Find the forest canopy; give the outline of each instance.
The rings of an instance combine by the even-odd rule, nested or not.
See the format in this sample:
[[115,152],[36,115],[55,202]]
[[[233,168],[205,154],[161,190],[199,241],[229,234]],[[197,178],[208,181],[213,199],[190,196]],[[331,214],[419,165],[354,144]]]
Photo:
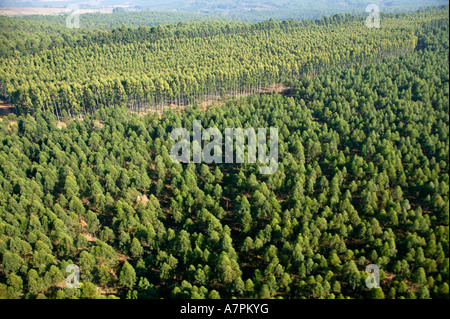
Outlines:
[[[337,15],[314,21],[280,21],[270,20],[254,24],[219,21],[203,21],[165,26],[132,28],[124,26],[109,31],[103,30],[98,31],[86,30],[68,32],[48,37],[53,33],[42,31],[42,40],[35,38],[11,37],[5,32],[0,62],[0,91],[19,112],[33,112],[37,109],[52,111],[58,118],[63,111],[72,116],[94,112],[98,108],[114,105],[124,105],[133,110],[162,109],[170,105],[183,106],[200,101],[208,96],[222,96],[260,91],[262,87],[297,79],[303,74],[314,75],[330,66],[356,62],[369,63],[377,59],[392,55],[400,55],[413,51],[417,44],[416,32],[426,23],[433,21],[448,22],[447,10],[420,11],[414,14],[388,15],[383,18],[383,27],[375,30],[365,27],[365,18],[349,15]],[[4,18],[10,29],[16,29],[17,20]]]
[[[153,27],[120,27],[109,30],[73,30],[60,33],[41,21],[41,29],[25,30],[26,22],[8,18],[0,19],[13,33],[1,33],[0,83],[2,97],[16,107],[19,113],[0,118],[0,298],[155,298],[330,298],[373,298],[406,299],[449,298],[449,22],[448,9],[384,16],[381,29],[367,29],[361,16],[339,15],[314,21],[266,21],[253,24],[223,21],[201,21]],[[279,167],[274,175],[260,175],[256,164],[182,164],[173,162],[168,153],[175,142],[169,136],[174,127],[184,127],[191,131],[194,118],[214,128],[278,127],[279,131]],[[66,266],[79,265],[81,288],[73,289],[65,287]],[[376,264],[380,270],[380,288],[368,289],[365,284],[368,264]],[[283,94],[262,94],[262,89],[272,84],[285,85],[291,89]],[[217,94],[217,100],[205,109],[198,102]]]

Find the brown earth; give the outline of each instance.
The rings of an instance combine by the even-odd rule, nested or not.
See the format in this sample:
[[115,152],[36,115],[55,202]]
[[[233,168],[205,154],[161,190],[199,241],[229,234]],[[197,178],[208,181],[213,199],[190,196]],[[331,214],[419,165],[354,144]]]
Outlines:
[[[198,103],[202,110],[207,111],[208,108],[214,105],[222,105],[231,98],[235,98],[237,99],[245,97],[252,93],[242,93],[237,95],[230,95],[223,99],[218,99],[217,97],[213,96],[202,101]],[[268,94],[277,93],[286,96],[292,96],[293,90],[280,84],[277,84],[263,89],[258,93],[263,94]],[[15,109],[13,106],[3,99],[0,99],[0,116],[6,116],[11,113],[15,113]],[[157,113],[161,118],[162,114],[162,110],[157,108],[157,110],[149,108],[149,109],[140,112],[136,112],[132,111],[129,113],[134,114],[140,116],[144,116],[150,112]],[[169,105],[165,105],[164,108],[166,110],[170,108],[174,109],[181,113],[186,106],[178,106],[174,104]],[[67,128],[67,121],[58,121],[56,126],[60,129]],[[103,128],[104,124],[97,120],[94,121],[94,126],[99,128]],[[77,119],[83,120],[82,115]],[[10,126],[17,122],[10,122]],[[75,119],[71,119],[70,121]]]
[[15,113],[15,107],[13,106],[3,99],[0,99],[0,116],[6,116],[11,113]]
[[58,121],[56,126],[60,129],[68,127],[66,126],[68,125],[64,122],[60,121]]
[[[217,100],[217,97],[213,97],[207,98],[201,102],[197,102],[200,107],[205,111],[213,105],[220,105],[224,104],[231,98],[239,99],[247,96],[253,93],[242,93],[235,95],[228,95],[226,98]],[[292,89],[281,84],[276,84],[265,88],[261,89],[260,94],[269,94],[276,93],[280,94],[284,96],[292,96],[293,92]],[[138,112],[131,111],[131,114],[136,114],[139,116],[144,116],[150,112],[157,113],[161,118],[162,114],[161,108],[156,110],[151,108],[146,110]],[[187,106],[178,106],[175,104],[168,105],[164,105],[164,109],[172,108],[180,112]]]

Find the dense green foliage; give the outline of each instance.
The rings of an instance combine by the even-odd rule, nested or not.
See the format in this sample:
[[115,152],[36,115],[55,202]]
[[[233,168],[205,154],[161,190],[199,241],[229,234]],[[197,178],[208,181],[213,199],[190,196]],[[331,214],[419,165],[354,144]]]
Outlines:
[[[80,28],[95,29],[110,29],[121,26],[122,24],[131,27],[164,25],[206,19],[213,16],[212,15],[183,12],[155,11],[135,11],[125,12],[116,12],[112,14],[96,13],[92,13],[80,14]],[[24,16],[19,19],[23,20],[41,22],[45,22],[53,24],[65,25],[67,17],[67,14],[62,14],[60,15],[36,15]]]
[[80,29],[75,29],[67,28],[66,23],[67,15],[61,15],[55,16],[45,15],[39,16],[35,15],[20,17],[6,17],[0,16],[0,57],[21,56],[25,54],[34,54],[44,50],[62,47],[73,47],[77,45],[77,41],[81,40],[93,33],[98,29],[107,30],[114,28],[118,28],[124,25],[130,27],[166,25],[183,22],[191,22],[197,20],[204,20],[209,16],[185,13],[163,12],[155,12],[147,11],[145,12],[132,12],[116,13],[111,15],[96,13],[80,15]]
[[[417,42],[416,32],[420,31],[423,24],[432,21],[447,21],[448,10],[435,10],[413,14],[391,15],[383,17],[383,27],[379,29],[370,29],[364,26],[365,18],[348,15],[339,15],[315,21],[279,21],[270,20],[254,24],[221,22],[197,22],[165,26],[130,28],[124,26],[110,31],[83,30],[79,32],[58,34],[48,49],[35,48],[36,54],[29,54],[26,38],[16,41],[6,40],[10,48],[2,49],[2,55],[7,57],[0,59],[0,75],[1,93],[21,112],[34,112],[38,109],[49,110],[59,117],[64,112],[72,116],[92,112],[101,107],[122,104],[134,110],[165,107],[172,104],[184,105],[211,95],[237,94],[259,91],[261,87],[294,79],[305,73],[313,75],[325,67],[358,61],[367,63],[384,56],[404,54],[413,50]],[[25,46],[17,47],[24,42]]]
[[[202,29],[172,27],[157,29],[155,41],[144,42],[153,33],[147,29],[118,29],[111,33],[93,34],[77,47],[58,47],[54,50],[2,60],[1,77],[10,81],[6,91],[13,95],[18,87],[32,113],[0,120],[0,298],[96,298],[104,295],[134,298],[449,298],[449,75],[448,58],[449,22],[440,12],[402,16],[400,21],[386,21],[386,29],[368,31],[357,27],[358,19],[349,19],[344,23],[277,23],[272,21],[254,25],[204,25],[215,36],[202,36]],[[169,108],[161,116],[151,112],[142,117],[130,114],[123,101],[102,96],[111,83],[122,84],[122,77],[137,78],[138,84],[147,73],[157,81],[171,79],[177,60],[180,77],[188,75],[195,80],[219,70],[235,75],[222,77],[225,89],[249,66],[253,66],[259,81],[288,81],[296,93],[291,96],[254,94],[203,110],[198,107],[187,107],[181,113]],[[256,164],[174,164],[168,154],[174,142],[169,137],[173,128],[184,127],[191,131],[193,119],[201,120],[204,128],[279,127],[279,169],[274,175],[259,175]],[[53,84],[64,86],[88,85],[95,79],[103,84],[86,103],[82,94],[69,101],[60,100],[58,107],[77,112],[77,106],[95,105],[92,115],[87,111],[83,120],[71,119],[62,126],[50,107],[35,97]],[[75,262],[81,269],[81,290],[64,288],[65,266]],[[381,269],[381,289],[369,290],[365,287],[365,267],[372,262]],[[175,86],[173,81],[165,88],[168,98],[180,88],[192,90],[192,84]],[[321,68],[299,72],[308,61]],[[126,84],[121,99],[133,93]],[[292,64],[296,63],[298,70],[292,77]],[[407,47],[400,58],[396,49]],[[193,42],[189,31],[198,31]],[[179,47],[186,48],[181,61]],[[48,101],[59,98],[55,91]],[[133,55],[137,47],[142,56]],[[364,59],[347,59],[357,55]],[[185,29],[185,34],[172,34]]]

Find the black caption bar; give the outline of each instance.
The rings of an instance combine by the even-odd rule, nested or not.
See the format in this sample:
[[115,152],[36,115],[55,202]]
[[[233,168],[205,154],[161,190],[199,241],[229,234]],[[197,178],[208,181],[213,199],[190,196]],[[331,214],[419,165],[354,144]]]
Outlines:
[[0,311],[6,314],[9,309],[16,314],[33,316],[37,313],[60,314],[67,314],[84,319],[86,315],[102,318],[115,318],[119,315],[126,315],[125,319],[132,319],[132,315],[145,319],[161,318],[165,319],[216,318],[316,318],[359,318],[364,319],[371,318],[384,319],[388,317],[394,317],[398,314],[403,318],[417,318],[424,314],[428,316],[435,314],[443,313],[448,308],[448,300],[257,300],[253,299],[243,300],[202,300],[172,299],[170,300],[0,300]]

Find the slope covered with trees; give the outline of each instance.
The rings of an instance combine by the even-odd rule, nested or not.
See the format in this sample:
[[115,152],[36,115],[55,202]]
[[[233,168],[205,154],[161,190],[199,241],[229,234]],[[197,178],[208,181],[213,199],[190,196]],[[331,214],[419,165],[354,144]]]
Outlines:
[[62,42],[53,42],[49,48],[30,55],[25,49],[11,47],[9,51],[15,55],[0,59],[0,91],[20,112],[34,112],[38,109],[51,111],[59,118],[63,112],[70,116],[90,114],[99,108],[122,104],[133,110],[163,109],[169,105],[184,106],[209,96],[237,95],[241,93],[258,92],[264,86],[295,79],[304,74],[314,75],[328,66],[357,62],[369,63],[379,58],[391,55],[402,55],[415,49],[417,42],[417,35],[423,24],[432,21],[447,21],[448,9],[410,14],[384,16],[382,29],[369,29],[364,24],[365,18],[348,15],[340,15],[315,21],[287,21],[281,22],[270,20],[255,24],[231,23],[221,21],[151,27],[129,28],[125,26],[108,31],[83,31],[57,35],[57,39],[63,38]]
[[[106,103],[101,90],[93,91],[92,100],[99,99],[92,115],[88,111],[83,120],[73,120],[61,125],[51,107],[44,107],[29,96],[32,114],[12,115],[0,121],[0,297],[15,298],[247,298],[449,298],[449,120],[448,19],[417,15],[404,16],[398,33],[370,30],[360,50],[373,43],[375,53],[397,46],[412,45],[401,57],[376,55],[376,63],[325,63],[338,56],[352,56],[346,49],[330,50],[358,37],[358,31],[346,39],[339,25],[320,26],[324,21],[300,26],[270,22],[241,31],[244,25],[209,26],[224,40],[229,39],[233,45],[246,45],[233,40],[243,32],[259,36],[270,57],[284,52],[263,66],[287,64],[298,51],[327,66],[326,72],[286,74],[296,93],[291,96],[255,94],[209,108],[206,112],[197,107],[188,107],[181,113],[169,108],[160,116],[151,112],[143,117],[133,116],[121,101]],[[169,137],[173,128],[184,127],[191,131],[193,119],[201,120],[203,127],[231,128],[262,127],[279,127],[279,167],[274,175],[259,175],[256,164],[174,164],[168,154],[174,142]],[[4,61],[8,77],[29,83],[36,71],[49,78],[37,92],[53,81],[81,81],[96,64],[70,62],[87,55],[87,45],[69,51],[59,47],[59,59],[50,51]],[[126,70],[126,63],[114,69],[103,56],[108,49],[118,62],[131,46],[143,48],[142,42],[128,43],[128,36],[149,31],[125,29],[109,35],[121,39],[117,45],[93,45],[93,61],[102,61],[105,74],[121,76]],[[292,28],[292,39],[298,37],[297,28],[315,32],[309,43],[312,48],[315,40],[321,49],[307,54],[284,44],[283,28]],[[64,289],[65,266],[74,263],[80,266],[82,289]],[[171,65],[170,44],[161,36],[153,50],[169,55],[160,55],[162,80]],[[365,285],[367,264],[377,264],[381,271],[381,288],[368,290]],[[270,71],[260,79],[279,80],[290,69],[286,67],[274,72]],[[229,59],[230,65],[259,57],[242,50],[242,59]],[[77,73],[61,67],[64,54],[71,58],[66,60]],[[335,31],[344,42],[327,47],[333,37]],[[186,51],[194,43],[181,35],[175,43],[185,42]],[[198,36],[201,46],[215,38]],[[72,109],[83,103],[82,97],[76,97]],[[197,61],[187,55],[186,66]],[[351,18],[343,27],[353,26]],[[199,68],[199,75],[210,73]],[[214,61],[212,53],[205,60]]]
[[[123,24],[129,27],[150,26],[173,24],[192,21],[208,19],[213,17],[213,16],[206,14],[182,12],[164,11],[120,11],[111,13],[113,14],[95,13],[87,13],[79,15],[80,28],[87,29],[110,29],[119,27]],[[55,15],[33,15],[20,17],[20,20],[43,22],[64,26],[69,13],[65,14]]]

